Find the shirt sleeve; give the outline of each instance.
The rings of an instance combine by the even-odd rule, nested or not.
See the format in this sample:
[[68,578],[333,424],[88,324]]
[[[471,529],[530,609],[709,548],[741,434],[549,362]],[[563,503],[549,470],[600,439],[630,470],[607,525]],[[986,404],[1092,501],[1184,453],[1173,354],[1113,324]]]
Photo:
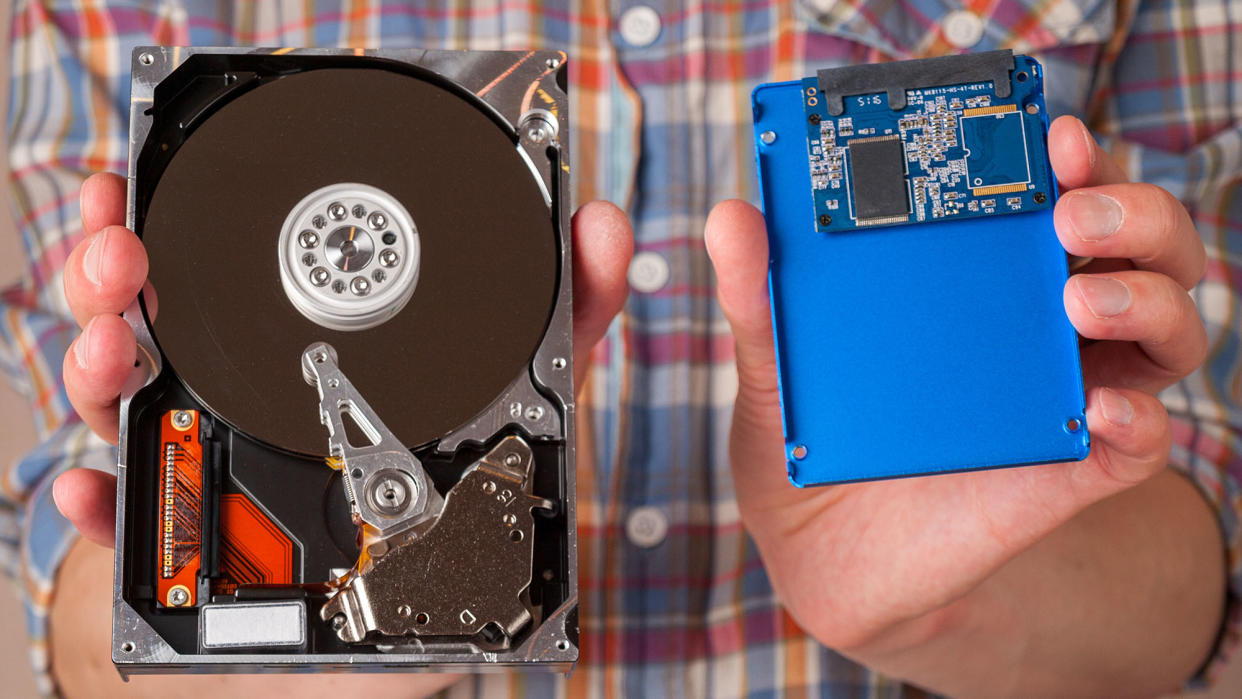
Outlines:
[[1236,28],[1242,14],[1226,2],[1188,9],[1175,3],[1122,3],[1121,22],[1129,24],[1113,43],[1099,74],[1089,124],[1134,180],[1156,184],[1175,194],[1188,208],[1208,253],[1205,279],[1191,292],[1208,332],[1209,352],[1204,366],[1160,395],[1172,418],[1173,445],[1170,463],[1194,481],[1217,515],[1225,543],[1229,579],[1227,616],[1215,652],[1194,683],[1198,685],[1215,677],[1236,645],[1242,630],[1242,450],[1242,294],[1242,116],[1239,70],[1242,65],[1242,46]]

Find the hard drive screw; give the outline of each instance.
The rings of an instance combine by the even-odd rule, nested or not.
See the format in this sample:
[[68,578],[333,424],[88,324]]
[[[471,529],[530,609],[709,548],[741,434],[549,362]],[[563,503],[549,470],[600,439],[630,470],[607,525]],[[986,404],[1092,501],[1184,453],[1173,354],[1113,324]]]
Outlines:
[[334,220],[341,220],[345,218],[348,213],[348,211],[344,205],[338,202],[331,203],[327,210],[328,216]]
[[331,625],[334,630],[338,630],[342,629],[345,625],[346,621],[343,615],[338,614],[333,617],[331,621]]
[[379,256],[379,260],[381,264],[387,267],[393,267],[398,263],[399,257],[395,251],[391,249],[384,249]]
[[530,140],[535,143],[544,143],[551,135],[551,130],[549,126],[541,120],[536,119],[532,126],[527,130],[527,135]]
[[521,461],[521,457],[517,454],[510,454],[505,457],[504,462],[506,466],[515,467],[519,465]]
[[1028,104],[1025,109],[1026,113],[1033,115],[1038,114],[1039,110],[1038,106],[1034,104]]
[[310,272],[310,281],[316,286],[321,287],[326,285],[330,280],[330,274],[326,268],[322,267],[317,267]]
[[326,219],[321,215],[317,215],[312,218],[312,224],[317,228],[322,229],[326,224]]
[[402,605],[398,607],[397,612],[400,616],[404,618],[408,618],[412,614],[412,610],[410,606],[406,605]]
[[386,217],[381,211],[376,211],[371,213],[367,220],[370,227],[374,230],[380,230],[386,227],[388,222]]
[[517,519],[515,515],[511,513],[506,513],[502,518],[502,522],[507,526],[512,527],[516,525]]
[[302,256],[302,261],[305,266],[311,267],[316,264],[316,258],[314,254],[308,252]]
[[377,269],[372,273],[372,277],[376,283],[382,282],[386,279],[386,275],[384,271],[379,269]]
[[543,417],[544,411],[542,407],[535,405],[528,407],[525,414],[526,418],[531,421],[538,421]]
[[305,249],[309,249],[315,247],[319,242],[319,235],[313,231],[308,229],[301,232],[298,239],[300,245]]
[[189,601],[189,596],[187,591],[181,588],[173,588],[169,594],[169,601],[171,606],[181,606],[185,604]]
[[549,58],[546,62],[547,67],[551,69],[555,69],[560,66],[560,61],[555,58]]
[[359,218],[363,218],[366,214],[366,208],[360,204],[356,204],[352,209],[353,217]]
[[360,296],[364,296],[368,294],[370,290],[370,282],[366,277],[358,276],[353,279],[350,284],[351,289],[354,294]]
[[[184,429],[192,425],[193,417],[188,411],[180,410],[175,412],[174,413],[172,419],[174,426]],[[180,591],[174,589],[174,593]]]
[[496,489],[496,484],[492,481],[486,481],[483,485],[483,491],[489,494],[494,493]]
[[345,292],[346,284],[341,280],[337,280],[333,282],[331,289],[335,292],[339,294]]
[[552,360],[552,368],[556,370],[562,370],[566,368],[567,364],[565,358],[561,357],[557,357]]

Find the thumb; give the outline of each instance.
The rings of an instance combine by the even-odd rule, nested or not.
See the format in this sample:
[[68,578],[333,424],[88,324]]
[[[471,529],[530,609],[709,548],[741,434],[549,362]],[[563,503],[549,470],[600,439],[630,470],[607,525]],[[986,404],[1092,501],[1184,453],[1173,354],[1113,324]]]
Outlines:
[[761,213],[748,203],[736,200],[719,203],[709,214],[705,231],[705,243],[717,275],[717,295],[722,310],[731,326],[734,336],[739,377],[739,400],[745,394],[747,398],[777,402],[777,378],[767,281],[769,254],[764,220]]
[[[733,331],[739,384],[734,408],[730,441],[730,457],[738,501],[753,535],[766,528],[779,527],[779,520],[787,514],[785,507],[803,492],[789,486],[784,473],[785,461],[775,354],[771,324],[767,279],[769,255],[763,216],[751,205],[738,201],[726,201],[716,206],[708,217],[704,240],[716,271],[719,303]],[[780,512],[775,519],[756,515],[765,511]]]
[[609,202],[596,201],[582,206],[574,216],[572,223],[573,244],[574,338],[576,385],[580,387],[586,372],[590,351],[601,338],[625,301],[627,290],[626,273],[634,248],[632,231],[626,213]]

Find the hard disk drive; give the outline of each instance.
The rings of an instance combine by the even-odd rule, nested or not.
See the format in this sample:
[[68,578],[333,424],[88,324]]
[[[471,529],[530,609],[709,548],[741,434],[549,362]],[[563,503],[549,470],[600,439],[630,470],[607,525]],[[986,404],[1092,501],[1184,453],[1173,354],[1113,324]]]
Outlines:
[[574,466],[574,422],[565,54],[555,52],[251,49],[143,47],[133,53],[128,223],[148,248],[151,287],[125,314],[142,351],[121,403],[113,660],[122,673],[302,670],[478,670],[496,666],[570,670],[578,657]]

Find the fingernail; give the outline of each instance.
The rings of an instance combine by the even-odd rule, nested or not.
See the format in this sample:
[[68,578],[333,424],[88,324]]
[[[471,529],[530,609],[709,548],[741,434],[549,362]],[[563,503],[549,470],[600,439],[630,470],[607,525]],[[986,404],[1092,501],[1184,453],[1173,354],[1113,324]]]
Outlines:
[[1109,237],[1116,233],[1123,221],[1124,213],[1119,203],[1113,198],[1105,195],[1083,192],[1067,196],[1068,217],[1076,235],[1086,241],[1098,241]]
[[63,509],[59,502],[62,486],[60,486],[61,479],[58,477],[53,481],[52,492],[52,498],[58,510],[63,513]]
[[1126,426],[1132,421],[1134,414],[1134,408],[1130,401],[1121,394],[1110,389],[1104,388],[1099,393],[1101,412],[1105,420],[1116,426]]
[[1094,139],[1085,123],[1080,120],[1079,122],[1080,128],[1088,155],[1088,161],[1089,165],[1093,170],[1096,160],[1096,151]]
[[101,286],[101,275],[105,252],[110,231],[106,228],[97,233],[89,245],[82,258],[83,272],[88,281],[97,286]]
[[1074,278],[1080,296],[1090,312],[1098,318],[1113,317],[1123,312],[1129,307],[1131,300],[1131,295],[1127,286],[1122,282],[1111,278],[1079,275]]
[[93,328],[96,318],[92,318],[84,328],[81,334],[77,340],[73,345],[73,349],[76,363],[80,369],[85,369],[89,368],[90,362],[91,345]]

